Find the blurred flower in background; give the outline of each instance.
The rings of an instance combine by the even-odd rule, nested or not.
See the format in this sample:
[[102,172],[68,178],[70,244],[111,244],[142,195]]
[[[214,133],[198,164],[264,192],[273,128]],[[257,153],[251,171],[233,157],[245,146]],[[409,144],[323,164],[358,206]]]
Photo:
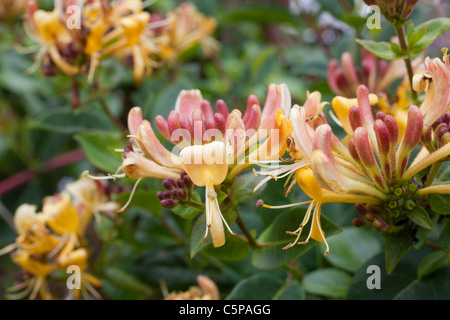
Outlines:
[[[166,63],[173,64],[178,57],[193,46],[199,44],[207,57],[211,57],[218,48],[217,41],[211,37],[216,27],[216,21],[199,13],[194,5],[189,3],[183,3],[177,8],[168,12],[165,18],[156,13],[153,19],[151,13],[144,10],[144,3],[139,0],[132,0],[115,2],[98,0],[92,1],[56,1],[53,11],[46,11],[38,8],[38,4],[36,0],[27,2],[25,27],[30,37],[39,44],[39,48],[32,71],[42,64],[44,74],[49,76],[61,72],[69,76],[73,76],[80,73],[86,75],[89,82],[93,82],[95,71],[102,60],[110,56],[114,56],[132,67],[134,82],[138,85],[142,82],[142,78],[151,74],[153,68],[162,66]],[[79,9],[68,12],[74,6]]]
[[46,197],[42,203],[42,210],[38,212],[36,205],[22,204],[16,211],[14,218],[14,225],[18,235],[15,242],[2,249],[1,254],[11,253],[12,261],[21,267],[24,273],[24,280],[8,289],[7,298],[12,299],[21,299],[27,297],[31,299],[52,299],[52,293],[49,287],[50,275],[61,271],[65,273],[68,267],[75,266],[80,270],[79,279],[80,287],[68,288],[72,289],[71,298],[77,299],[82,298],[87,299],[90,295],[101,300],[101,296],[95,288],[101,287],[101,281],[88,273],[90,252],[86,236],[86,229],[93,215],[102,212],[114,213],[118,209],[117,204],[109,200],[101,183],[85,178],[80,179],[67,185],[65,190],[58,194]]

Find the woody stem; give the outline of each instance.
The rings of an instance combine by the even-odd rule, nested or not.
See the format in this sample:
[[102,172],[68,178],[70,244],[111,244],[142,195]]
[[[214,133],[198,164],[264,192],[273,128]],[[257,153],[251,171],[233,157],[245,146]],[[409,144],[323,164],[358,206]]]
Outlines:
[[403,52],[407,55],[404,59],[405,64],[407,69],[410,86],[411,92],[411,96],[414,102],[417,100],[417,94],[413,87],[412,78],[413,80],[413,72],[411,60],[409,52],[408,44],[407,44],[403,26],[401,25],[394,25],[398,37],[400,46]]
[[248,242],[251,247],[255,249],[260,247],[260,246],[256,241],[252,235],[250,231],[247,227],[245,223],[237,211],[235,211],[237,215],[236,222],[239,227],[243,233]]

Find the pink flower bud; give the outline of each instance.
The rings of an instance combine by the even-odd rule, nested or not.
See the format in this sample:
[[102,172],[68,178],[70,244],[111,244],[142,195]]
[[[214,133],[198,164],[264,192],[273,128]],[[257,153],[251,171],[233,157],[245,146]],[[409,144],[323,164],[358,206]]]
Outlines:
[[226,119],[223,115],[223,114],[218,112],[214,114],[214,119],[218,130],[219,130],[224,134],[226,130]]
[[389,134],[390,140],[391,145],[394,145],[394,149],[398,142],[399,136],[399,128],[398,124],[394,118],[390,115],[386,115],[383,120],[385,124]]
[[244,125],[247,130],[251,129],[256,130],[258,129],[261,121],[261,111],[260,106],[255,104],[250,108],[249,115],[245,121],[243,118]]
[[338,83],[338,77],[341,72],[339,68],[339,63],[337,59],[333,59],[329,62],[327,72],[327,78],[328,84],[331,90],[336,94],[341,95],[345,95],[343,91],[341,89]]
[[369,92],[368,88],[364,85],[360,85],[357,90],[357,99],[361,117],[362,124],[368,131],[368,128],[372,128],[373,126],[374,121],[371,108],[369,96]]
[[353,106],[349,109],[349,115],[348,113],[349,121],[353,131],[357,130],[355,129],[357,128],[362,126],[362,125],[359,107]]
[[136,135],[138,131],[139,127],[143,121],[142,112],[141,108],[137,107],[131,108],[128,114],[128,128],[130,132],[131,135]]
[[344,52],[341,57],[342,67],[351,88],[356,88],[356,87],[359,83],[358,74],[357,74],[352,55],[348,52]]
[[354,140],[356,150],[361,161],[364,165],[370,168],[376,165],[376,161],[374,156],[372,150],[369,140],[367,131],[362,127],[360,127],[355,130],[353,141]]
[[348,141],[348,145],[347,147],[350,153],[350,154],[353,158],[355,160],[358,162],[362,162],[361,161],[357,152],[353,137]]
[[194,132],[193,139],[195,144],[202,144],[203,138],[203,136],[205,132],[205,125],[203,119],[203,113],[201,109],[197,107],[192,113],[192,124]]
[[252,95],[249,96],[247,100],[247,104],[245,112],[243,118],[242,118],[245,124],[248,120],[248,119],[250,116],[251,111],[254,105],[255,105],[259,106],[260,104],[256,96],[252,94]]
[[386,155],[389,153],[390,145],[390,141],[389,132],[386,125],[382,120],[378,119],[377,119],[374,124],[374,130],[376,134],[378,144],[379,152]]
[[214,114],[213,110],[209,101],[205,100],[203,100],[201,104],[201,109],[203,113],[205,120],[206,128],[209,129],[213,129],[217,128],[216,125],[214,118]]
[[406,147],[410,149],[414,148],[420,140],[423,130],[423,126],[424,118],[419,108],[415,105],[410,105],[408,112],[408,118],[405,131],[404,137],[402,143]]
[[182,90],[179,94],[176,102],[175,109],[181,116],[186,115],[191,115],[195,109],[200,108],[203,99],[201,94],[199,90],[195,89],[193,90]]
[[168,124],[168,129],[171,136],[175,130],[180,129],[180,115],[176,110],[172,110],[169,114],[167,122]]
[[229,113],[228,107],[227,106],[225,102],[221,99],[220,99],[216,101],[216,112],[220,114],[226,119],[228,117]]
[[155,118],[155,124],[158,130],[161,134],[166,140],[171,141],[171,135],[169,131],[168,123],[164,117],[160,115],[157,115]]

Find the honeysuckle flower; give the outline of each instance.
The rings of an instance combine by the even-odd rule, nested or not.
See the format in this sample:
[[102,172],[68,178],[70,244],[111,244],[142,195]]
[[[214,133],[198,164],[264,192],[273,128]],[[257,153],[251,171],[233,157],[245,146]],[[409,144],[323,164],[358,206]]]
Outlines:
[[66,185],[65,189],[72,199],[72,202],[77,210],[79,223],[78,234],[83,235],[89,223],[94,215],[99,223],[101,219],[99,215],[101,213],[109,213],[116,212],[119,208],[117,202],[111,201],[106,193],[106,186],[100,181],[96,181],[82,176],[77,180]]
[[[132,60],[134,80],[136,84],[140,84],[144,75],[149,76],[153,69],[154,61],[150,58],[150,54],[155,50],[155,45],[152,41],[153,34],[151,30],[147,28],[150,22],[150,13],[143,10],[141,1],[134,1],[135,5],[127,11],[123,10],[122,6],[127,6],[127,2],[118,3],[113,9],[117,11],[113,18],[119,21],[114,23],[114,28],[110,32],[106,34],[102,40],[105,44],[111,42],[113,43],[103,49],[100,56],[105,57],[111,55],[124,59],[130,56]],[[121,16],[120,12],[124,12],[124,16]],[[131,10],[132,14],[128,14]]]
[[[257,205],[272,209],[280,209],[310,203],[302,222],[297,230],[286,232],[297,237],[283,249],[289,249],[296,244],[306,244],[310,238],[320,242],[324,242],[326,246],[325,255],[330,251],[325,238],[325,234],[321,227],[320,220],[322,203],[338,202],[358,203],[362,201],[373,203],[378,201],[371,196],[348,194],[343,194],[343,190],[354,190],[362,186],[372,194],[379,194],[377,190],[373,190],[359,182],[353,179],[353,175],[344,178],[344,174],[348,174],[348,169],[341,164],[345,162],[348,166],[346,158],[341,159],[341,163],[327,161],[326,163],[320,162],[322,167],[317,166],[317,159],[323,157],[323,150],[328,154],[332,154],[332,144],[337,151],[342,150],[342,146],[331,132],[331,127],[322,120],[322,124],[318,124],[317,119],[306,117],[307,112],[304,106],[308,107],[308,103],[301,107],[295,105],[290,112],[290,117],[293,127],[288,153],[291,158],[290,163],[272,171],[267,172],[268,177],[264,179],[256,186],[255,190],[271,178],[278,179],[288,176],[285,186],[285,195],[289,194],[296,183],[313,200],[277,206],[267,205],[261,199]],[[313,169],[328,172],[335,178],[339,177],[341,185],[327,181],[319,185],[320,176],[314,173]],[[303,230],[311,220],[310,232],[304,241],[299,241]],[[316,117],[322,113],[318,112]]]
[[420,110],[424,115],[424,126],[427,128],[431,126],[435,121],[450,110],[450,92],[448,89],[450,85],[450,70],[449,57],[447,54],[447,50],[445,47],[444,52],[444,56],[442,60],[439,58],[426,58],[424,63],[425,71],[421,74],[416,74],[413,78],[413,82],[414,90],[420,92],[425,91],[426,95],[424,100],[420,106]]
[[[177,98],[174,110],[171,111],[167,120],[160,116],[155,117],[155,123],[163,137],[175,145],[172,152],[165,148],[158,139],[149,121],[142,119],[141,109],[137,107],[130,110],[128,118],[128,125],[130,132],[130,139],[123,152],[122,175],[112,175],[111,178],[126,176],[138,179],[149,177],[175,180],[185,178],[182,174],[186,174],[194,185],[205,188],[206,229],[204,241],[210,230],[214,247],[222,246],[225,242],[224,225],[233,233],[221,213],[215,188],[220,188],[225,180],[232,181],[234,177],[257,161],[271,161],[278,158],[286,149],[286,139],[292,130],[290,123],[284,115],[284,111],[290,103],[290,95],[287,86],[271,84],[262,112],[257,98],[252,95],[248,98],[246,111],[243,115],[237,108],[230,112],[222,99],[216,102],[216,112],[214,112],[210,103],[202,98],[199,90],[182,90]],[[160,203],[167,208],[173,208],[178,203],[174,197],[159,192]],[[175,196],[182,201],[187,201],[189,197],[185,193]]]
[[[174,63],[182,53],[194,45],[200,43],[208,57],[217,49],[217,42],[210,36],[215,28],[215,20],[204,16],[197,11],[194,5],[187,3],[183,3],[164,18],[157,14],[154,16],[144,9],[145,3],[141,0],[114,1],[96,0],[55,0],[55,8],[48,12],[38,8],[36,0],[30,0],[27,4],[25,29],[33,40],[37,42],[38,52],[35,63],[30,70],[35,70],[43,61],[43,70],[46,75],[54,75],[59,71],[70,76],[74,76],[80,73],[87,76],[88,83],[92,83],[96,71],[102,60],[108,57],[114,57],[122,60],[128,66],[132,66],[134,82],[139,85],[144,77],[151,75],[154,68],[163,66],[167,62]],[[79,10],[73,11],[72,6],[76,6]]]
[[206,232],[204,237],[204,241],[208,234],[209,229],[211,232],[211,236],[214,247],[219,247],[225,244],[225,236],[223,224],[225,224],[230,232],[234,235],[221,213],[217,198],[217,194],[214,187],[223,183],[228,173],[228,165],[226,155],[225,144],[220,141],[213,141],[213,142],[201,145],[194,145],[183,148],[180,153],[180,159],[183,165],[183,168],[195,185],[205,187],[206,225]]
[[[11,293],[7,296],[12,299],[21,299],[27,296],[31,299],[35,299],[39,293],[40,299],[51,299],[52,296],[47,284],[49,275],[56,271],[61,270],[65,271],[67,267],[73,265],[80,268],[82,285],[81,294],[86,298],[88,292],[97,298],[102,298],[94,288],[101,286],[101,281],[88,273],[89,261],[89,254],[87,249],[82,245],[86,243],[85,230],[93,213],[117,208],[117,204],[109,200],[100,184],[86,178],[82,178],[67,185],[64,190],[57,194],[45,197],[42,202],[42,210],[37,213],[37,206],[26,204],[19,206],[14,215],[14,225],[18,235],[14,243],[0,250],[0,254],[11,253],[12,260],[26,272],[26,280],[8,289]],[[80,298],[80,292],[75,289],[74,298]]]
[[52,298],[47,282],[47,278],[49,274],[57,269],[57,265],[38,261],[39,260],[34,259],[28,251],[19,249],[12,254],[12,260],[29,274],[28,278],[24,281],[8,289],[13,292],[19,290],[23,290],[19,293],[13,294],[8,294],[7,297],[12,300],[17,300],[29,296],[29,300],[34,300],[39,293],[40,298],[44,300],[48,300]]
[[[399,60],[394,60],[390,62],[378,58],[364,48],[361,48],[361,58],[360,67],[355,66],[354,59],[352,55],[348,52],[344,52],[340,57],[341,67],[337,59],[332,59],[328,65],[327,74],[327,79],[331,90],[336,94],[343,97],[350,98],[355,97],[357,87],[361,84],[366,85],[371,93],[377,94],[385,92],[393,82],[398,79],[403,78],[406,74],[406,69],[404,63]],[[415,67],[421,59],[417,59],[414,63]]]
[[219,46],[217,41],[211,36],[216,27],[216,22],[214,18],[205,16],[199,12],[193,4],[189,2],[182,2],[176,9],[172,10],[167,13],[167,19],[169,23],[161,28],[163,40],[162,48],[160,54],[162,60],[172,63],[183,53],[193,46],[198,44],[202,47],[203,51],[207,57],[212,56],[217,50]]
[[32,39],[38,43],[40,47],[35,59],[36,59],[35,65],[31,68],[32,70],[39,66],[43,60],[44,65],[51,69],[54,64],[61,72],[71,76],[76,75],[79,71],[79,66],[70,61],[76,56],[78,49],[71,32],[67,28],[61,18],[60,13],[56,8],[49,12],[37,8],[37,2],[32,0],[27,2],[26,11],[26,21],[25,28]]
[[316,142],[317,148],[313,153],[311,167],[317,182],[325,189],[341,194],[355,194],[373,197],[379,203],[370,206],[371,210],[365,217],[379,230],[385,232],[395,232],[400,224],[407,229],[408,213],[421,202],[417,199],[429,192],[444,193],[449,193],[449,186],[445,184],[437,188],[424,186],[414,179],[414,175],[436,162],[441,161],[447,157],[450,149],[447,144],[433,152],[425,154],[421,152],[410,162],[410,157],[413,150],[420,145],[423,132],[425,116],[416,105],[409,105],[408,115],[404,135],[400,138],[398,122],[391,116],[379,111],[373,118],[370,106],[367,88],[360,86],[358,92],[359,108],[352,109],[350,119],[354,133],[346,146],[354,161],[343,162],[339,159],[343,155],[332,152],[332,145],[330,135],[331,129],[321,126],[316,129]]
[[[310,203],[304,218],[297,230],[286,232],[296,236],[295,240],[284,248],[291,248],[295,243],[304,244],[311,238],[326,244],[326,255],[329,249],[320,223],[321,205],[328,202],[343,202],[357,204],[365,218],[355,220],[355,225],[373,225],[379,232],[398,232],[409,229],[408,215],[415,207],[423,205],[424,197],[431,193],[450,193],[449,183],[435,184],[424,184],[420,181],[416,181],[414,176],[432,165],[446,160],[450,152],[448,126],[449,114],[445,113],[430,127],[431,133],[423,130],[426,116],[417,105],[409,105],[403,136],[398,121],[392,116],[379,110],[374,116],[371,104],[371,98],[376,102],[376,96],[371,96],[367,87],[361,84],[357,89],[357,98],[349,103],[342,103],[343,97],[338,98],[343,110],[345,106],[354,105],[345,111],[338,112],[349,133],[344,144],[335,136],[323,117],[306,117],[307,112],[304,107],[294,106],[290,111],[289,117],[294,128],[289,139],[288,153],[291,163],[266,172],[267,176],[255,189],[271,178],[277,179],[287,177],[285,193],[289,193],[296,182],[312,200],[304,202],[275,206],[267,205],[261,199],[256,205],[274,209],[290,207]],[[423,148],[414,159],[410,160],[413,149],[420,148],[425,136],[430,137],[435,147],[429,149]],[[311,221],[310,233],[304,241],[300,241],[303,228]]]

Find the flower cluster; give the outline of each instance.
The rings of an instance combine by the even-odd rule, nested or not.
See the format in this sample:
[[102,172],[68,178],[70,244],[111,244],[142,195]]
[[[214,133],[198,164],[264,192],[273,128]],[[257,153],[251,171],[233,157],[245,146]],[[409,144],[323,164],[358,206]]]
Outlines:
[[79,287],[73,286],[72,298],[77,299],[81,297],[87,298],[89,294],[97,298],[102,298],[95,288],[102,285],[101,281],[89,273],[89,252],[87,248],[86,230],[93,216],[101,212],[116,212],[117,204],[109,200],[104,185],[87,178],[81,178],[74,182],[67,184],[63,191],[55,195],[44,198],[41,211],[37,212],[36,205],[23,204],[15,211],[14,223],[18,236],[15,242],[2,249],[0,254],[11,253],[12,260],[23,269],[25,280],[8,288],[8,299],[21,299],[27,296],[31,299],[52,299],[52,294],[49,288],[48,278],[62,270],[66,275],[66,269],[70,266],[75,266],[80,273]]
[[197,11],[191,3],[182,3],[175,9],[169,12],[165,19],[159,14],[151,14],[145,10],[141,0],[123,0],[119,1],[97,0],[75,0],[55,1],[55,9],[49,12],[38,9],[36,0],[27,2],[25,27],[29,35],[40,45],[36,58],[35,69],[43,63],[43,72],[47,75],[53,75],[59,72],[72,76],[79,74],[85,74],[91,83],[101,60],[110,57],[115,57],[132,66],[135,84],[140,84],[144,76],[149,76],[154,68],[176,61],[181,54],[196,44],[202,45],[206,55],[211,55],[217,48],[217,43],[211,36],[215,29],[216,24],[214,19],[206,17]]
[[[339,116],[348,135],[342,141],[333,133],[320,108],[319,93],[315,99],[310,96],[303,107],[296,105],[290,110],[289,117],[293,126],[289,151],[291,164],[280,166],[274,170],[260,173],[268,175],[268,179],[287,176],[296,178],[287,187],[287,193],[296,182],[311,199],[309,208],[298,230],[287,232],[297,237],[287,248],[297,243],[307,243],[310,238],[326,243],[325,236],[320,224],[321,204],[328,202],[344,202],[357,204],[358,210],[364,217],[354,220],[355,225],[372,225],[380,232],[408,232],[413,240],[417,225],[422,226],[420,220],[415,218],[412,212],[427,205],[426,195],[433,193],[450,193],[449,183],[432,184],[434,176],[430,176],[426,183],[416,177],[421,171],[432,166],[440,167],[450,154],[450,148],[448,143],[449,91],[450,71],[448,55],[444,55],[444,61],[438,58],[425,60],[425,71],[415,77],[414,83],[418,91],[426,90],[426,96],[421,106],[409,105],[403,135],[400,131],[399,121],[392,116],[381,111],[374,113],[371,105],[377,103],[377,96],[371,96],[369,89],[364,85],[358,85],[355,99],[338,98],[345,103],[340,104]],[[312,220],[309,234],[304,241],[300,241],[301,231]],[[257,205],[271,208],[278,208],[265,204],[261,199]],[[281,208],[300,204],[289,204],[277,207]],[[417,155],[412,159],[413,150],[418,150]],[[327,244],[326,254],[330,251]],[[426,210],[420,210],[422,215]]]
[[[403,78],[406,74],[406,69],[402,60],[394,60],[390,62],[378,58],[364,48],[361,48],[360,67],[356,67],[354,59],[350,52],[345,52],[341,55],[340,62],[336,59],[333,59],[329,62],[327,72],[327,80],[331,89],[336,95],[348,98],[354,98],[358,85],[363,84],[368,87],[369,91],[374,94],[384,93],[390,85],[398,79]],[[414,62],[417,64],[420,60]]]
[[210,102],[204,99],[199,90],[184,90],[180,92],[174,108],[170,113],[167,120],[160,115],[154,119],[161,135],[174,145],[173,150],[169,150],[160,142],[149,121],[142,118],[142,110],[138,107],[131,109],[128,116],[128,126],[130,133],[130,139],[126,145],[122,154],[123,162],[120,168],[124,173],[114,175],[110,178],[127,177],[138,179],[137,182],[144,178],[163,178],[166,191],[157,194],[163,206],[172,207],[181,202],[189,202],[189,190],[191,184],[205,188],[205,197],[206,229],[204,241],[210,229],[213,244],[216,248],[225,244],[224,225],[233,234],[221,211],[217,192],[225,181],[230,182],[240,173],[251,166],[255,162],[276,160],[286,151],[286,140],[292,129],[290,122],[283,113],[289,108],[291,100],[287,85],[270,84],[263,109],[255,95],[248,96],[246,111],[243,115],[237,107],[230,112],[224,100],[218,100],[214,111]]

